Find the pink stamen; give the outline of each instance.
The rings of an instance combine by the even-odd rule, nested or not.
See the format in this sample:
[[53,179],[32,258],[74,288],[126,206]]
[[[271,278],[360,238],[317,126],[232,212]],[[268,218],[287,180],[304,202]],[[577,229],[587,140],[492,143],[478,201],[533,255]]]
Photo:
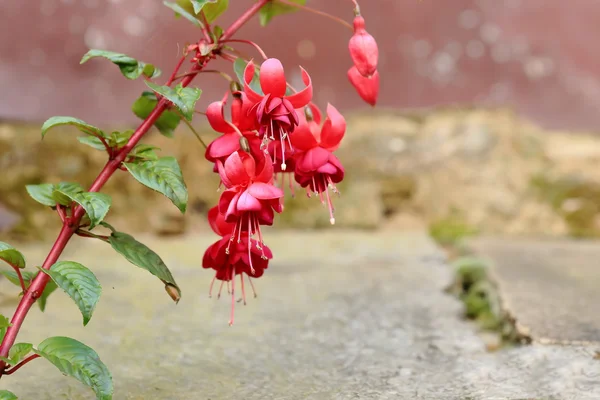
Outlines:
[[212,298],[212,292],[214,284],[216,280],[216,273],[212,280],[209,287],[209,298]]
[[244,274],[240,274],[241,285],[242,295],[243,304],[246,305],[246,297],[245,293],[244,278],[243,279]]
[[231,313],[230,318],[229,325],[232,326],[234,321],[235,298],[234,290],[235,284],[235,265],[233,268],[233,275],[231,280],[232,284],[231,297]]
[[226,281],[222,281],[221,285],[220,286],[217,298],[220,299],[223,286],[225,282]]
[[335,223],[335,219],[333,214],[334,210],[331,199],[329,193],[328,189],[325,189],[328,205],[330,217],[330,221],[331,225],[334,225]]
[[255,271],[253,267],[251,252],[251,222],[250,213],[248,216],[248,228],[249,226],[248,233],[248,255],[251,272],[254,276],[255,272]]
[[254,298],[257,298],[257,293],[254,286],[252,281],[250,277],[248,277],[248,280],[251,286],[254,296]]

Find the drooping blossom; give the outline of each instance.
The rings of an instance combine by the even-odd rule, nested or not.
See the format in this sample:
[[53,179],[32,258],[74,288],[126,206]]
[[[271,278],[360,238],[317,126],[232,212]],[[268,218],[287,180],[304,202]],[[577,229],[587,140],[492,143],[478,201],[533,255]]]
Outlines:
[[353,85],[357,92],[364,101],[373,106],[376,105],[379,92],[380,83],[378,70],[372,76],[368,77],[362,76],[355,65],[348,70],[348,78],[352,85]]
[[[221,280],[218,297],[220,297],[223,286],[227,281],[228,291],[231,295],[231,312],[229,324],[233,325],[235,302],[235,277],[239,275],[243,302],[246,304],[246,298],[244,276],[246,274],[255,296],[256,294],[251,278],[259,278],[264,274],[264,270],[268,268],[268,261],[273,258],[271,250],[265,245],[241,233],[237,238],[233,236],[235,224],[226,222],[224,215],[220,213],[217,205],[208,212],[209,222],[214,232],[223,237],[211,245],[204,253],[202,264],[203,268],[215,270],[215,275],[209,287],[209,296],[211,296],[215,280]],[[231,288],[228,286],[231,281]]]
[[356,15],[353,22],[354,32],[349,42],[349,50],[351,58],[359,73],[365,77],[369,77],[376,73],[379,53],[377,43],[372,35],[367,32],[365,28],[365,19],[360,15]]
[[291,136],[291,142],[297,152],[295,156],[295,179],[303,187],[307,188],[307,194],[311,195],[309,190],[318,194],[324,203],[323,192],[325,195],[330,215],[330,223],[335,224],[334,210],[329,191],[329,187],[334,193],[338,192],[335,184],[341,182],[344,176],[344,170],[339,160],[332,152],[338,148],[346,130],[346,121],[334,106],[327,104],[327,118],[321,127],[321,115],[316,107],[311,107],[312,113],[312,121],[302,117],[301,123]]
[[[234,94],[231,106],[231,122],[226,121],[224,117],[224,107],[226,104],[226,100],[214,102],[209,105],[206,112],[208,121],[213,129],[223,135],[210,143],[207,148],[205,154],[206,159],[212,162],[219,160],[223,162],[234,152],[241,149],[240,141],[241,137],[240,134],[247,140],[251,153],[256,154],[260,153],[260,139],[255,132],[258,127],[256,119],[248,115],[249,107],[249,102],[245,99],[245,95],[242,91]],[[215,164],[215,173],[217,168]]]
[[259,78],[261,89],[265,95],[260,94],[253,90],[250,85],[254,77],[255,69],[254,63],[250,61],[247,65],[244,72],[244,92],[252,105],[249,112],[254,113],[260,127],[259,131],[265,147],[269,141],[278,141],[281,147],[281,170],[285,171],[287,167],[286,160],[285,143],[289,140],[288,135],[293,132],[300,121],[296,110],[307,105],[312,98],[312,82],[307,72],[301,68],[302,78],[306,87],[297,93],[286,96],[287,85],[283,66],[279,60],[272,58],[263,62],[260,68]]

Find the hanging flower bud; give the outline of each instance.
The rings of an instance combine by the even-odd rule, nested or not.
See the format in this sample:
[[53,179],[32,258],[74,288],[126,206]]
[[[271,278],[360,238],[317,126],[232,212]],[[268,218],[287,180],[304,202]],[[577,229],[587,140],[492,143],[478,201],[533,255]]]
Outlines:
[[363,16],[357,15],[354,20],[354,33],[349,42],[349,49],[351,58],[359,73],[365,77],[370,77],[377,71],[378,57],[379,53],[377,44],[373,36],[368,33],[365,29],[365,22]]
[[379,90],[379,74],[377,70],[371,77],[366,77],[360,74],[356,66],[352,66],[348,72],[348,77],[351,83],[355,88],[358,93],[364,101],[373,106],[375,106],[377,101]]

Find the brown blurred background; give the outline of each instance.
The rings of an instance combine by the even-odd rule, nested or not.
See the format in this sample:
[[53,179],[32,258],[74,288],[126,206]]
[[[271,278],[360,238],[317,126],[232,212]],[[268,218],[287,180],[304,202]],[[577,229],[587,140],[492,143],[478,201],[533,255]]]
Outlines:
[[[261,28],[256,18],[237,35],[258,42],[268,54],[282,59],[292,84],[299,79],[298,63],[307,69],[313,78],[317,104],[331,102],[348,115],[348,133],[338,156],[349,170],[341,199],[336,200],[338,226],[374,228],[390,222],[399,226],[427,225],[432,231],[469,232],[483,231],[522,234],[600,236],[600,143],[596,136],[600,115],[600,56],[593,46],[600,24],[600,2],[586,0],[362,0],[368,30],[379,40],[381,87],[379,106],[374,110],[366,107],[347,81],[346,72],[351,64],[346,46],[351,32],[327,19],[302,12],[276,17],[268,27]],[[26,237],[56,231],[57,218],[29,199],[24,190],[24,184],[65,181],[91,182],[104,161],[103,155],[76,143],[72,128],[39,142],[39,123],[52,115],[72,115],[107,129],[135,126],[136,120],[129,108],[145,86],[142,81],[126,81],[114,65],[102,59],[79,65],[79,59],[90,48],[114,50],[157,65],[168,75],[183,46],[200,38],[200,32],[185,19],[176,20],[160,0],[40,0],[32,2],[0,0],[3,34],[0,38],[0,119],[0,169],[4,179],[0,191],[0,229]],[[206,210],[215,203],[217,181],[194,138],[182,129],[172,141],[153,134],[148,138],[179,158],[190,190],[190,217],[184,220],[167,201],[131,181],[126,174],[118,174],[106,189],[113,197],[112,219],[128,225],[130,229],[169,234],[181,233],[204,222]],[[328,225],[328,217],[318,203],[301,198],[286,202],[286,211],[277,226],[314,228]],[[204,90],[199,108],[222,96],[227,83],[211,74],[194,81]],[[309,5],[352,21],[351,0],[309,0]],[[218,23],[226,27],[253,0],[231,0],[230,10]],[[195,122],[208,140],[216,135],[202,127],[202,117]],[[132,198],[139,199],[135,211],[128,206]]]

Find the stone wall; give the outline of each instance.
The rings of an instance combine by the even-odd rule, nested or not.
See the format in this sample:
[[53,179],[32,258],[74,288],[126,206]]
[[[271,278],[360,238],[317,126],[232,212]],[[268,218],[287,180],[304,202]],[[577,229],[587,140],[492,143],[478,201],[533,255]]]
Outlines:
[[[516,234],[595,236],[600,230],[600,174],[597,167],[600,156],[600,140],[590,135],[545,131],[505,109],[457,109],[442,109],[420,114],[380,111],[353,115],[348,118],[348,132],[338,155],[347,168],[347,179],[340,187],[342,195],[335,199],[337,226],[369,229],[391,225],[396,227],[435,226],[458,223],[475,231]],[[58,218],[28,197],[23,185],[32,183],[70,181],[89,184],[103,165],[104,154],[77,143],[75,129],[57,129],[40,141],[39,126],[2,123],[0,127],[0,170],[3,176],[0,191],[0,236],[36,239],[56,234]],[[147,140],[162,148],[162,155],[174,155],[179,158],[190,193],[189,212],[185,218],[163,197],[138,184],[124,172],[118,172],[105,189],[114,199],[109,221],[123,230],[174,234],[206,228],[205,213],[218,199],[218,180],[203,156],[203,149],[189,132],[181,128],[172,140],[153,133]],[[286,198],[284,214],[275,222],[278,227],[317,228],[328,226],[329,215],[316,198],[308,199],[299,188],[294,199]],[[204,127],[199,130],[208,140],[215,135]]]

